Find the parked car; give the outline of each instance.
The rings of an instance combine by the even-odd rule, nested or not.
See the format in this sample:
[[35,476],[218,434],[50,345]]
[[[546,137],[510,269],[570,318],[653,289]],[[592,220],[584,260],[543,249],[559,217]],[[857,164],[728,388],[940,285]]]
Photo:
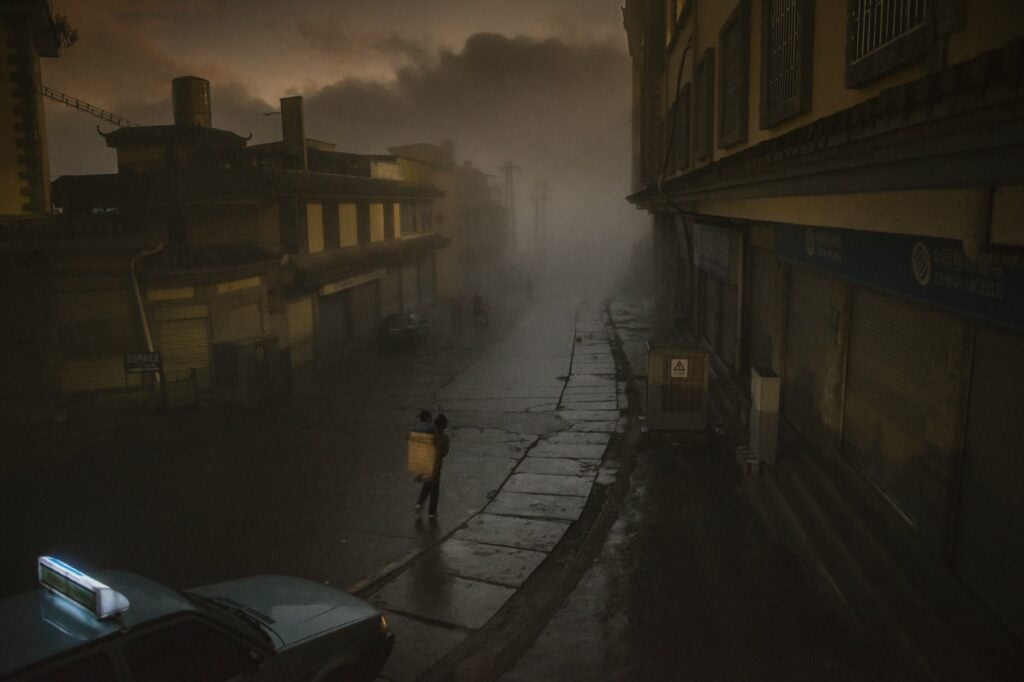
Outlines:
[[374,680],[393,647],[394,638],[382,613],[373,606],[341,590],[309,580],[280,576],[260,576],[227,581],[179,592],[137,575],[119,571],[102,571],[90,576],[53,557],[41,557],[38,566],[41,588],[0,601],[0,678],[38,682],[58,680],[94,681],[131,680],[138,682],[161,680]]
[[427,339],[429,332],[428,322],[415,313],[399,313],[388,315],[381,323],[378,330],[378,342],[381,347],[388,348],[414,348],[420,343]]

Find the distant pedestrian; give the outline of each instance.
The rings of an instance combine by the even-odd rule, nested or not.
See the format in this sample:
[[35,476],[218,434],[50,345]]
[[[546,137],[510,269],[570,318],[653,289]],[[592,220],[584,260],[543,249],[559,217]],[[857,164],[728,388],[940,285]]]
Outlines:
[[439,414],[433,423],[433,431],[437,441],[438,459],[435,475],[432,480],[423,482],[416,506],[417,515],[422,513],[423,505],[429,498],[428,513],[428,518],[435,519],[437,515],[437,509],[439,497],[441,470],[444,457],[449,453],[450,439],[446,432],[448,421],[444,414]]
[[434,425],[432,421],[432,415],[430,411],[425,409],[420,411],[417,425],[412,430],[413,432],[433,434],[434,432]]

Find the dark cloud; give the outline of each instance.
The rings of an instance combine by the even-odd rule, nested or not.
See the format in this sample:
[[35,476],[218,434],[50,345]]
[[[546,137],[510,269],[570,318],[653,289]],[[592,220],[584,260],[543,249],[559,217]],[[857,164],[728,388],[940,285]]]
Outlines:
[[431,58],[431,48],[425,40],[417,39],[396,30],[378,32],[356,31],[348,19],[332,14],[326,17],[317,17],[305,16],[296,19],[295,26],[301,39],[312,48],[323,53],[345,57],[364,56],[367,51],[396,63],[405,63],[410,61],[416,63],[425,62]]
[[376,152],[391,145],[419,141],[456,140],[461,155],[491,166],[509,157],[534,166],[540,171],[549,171],[569,160],[628,111],[630,66],[626,54],[610,45],[572,45],[553,39],[511,38],[495,34],[473,34],[460,51],[442,50],[435,61],[400,68],[395,81],[386,83],[345,79],[306,96],[307,128],[313,135],[338,142],[342,148]]

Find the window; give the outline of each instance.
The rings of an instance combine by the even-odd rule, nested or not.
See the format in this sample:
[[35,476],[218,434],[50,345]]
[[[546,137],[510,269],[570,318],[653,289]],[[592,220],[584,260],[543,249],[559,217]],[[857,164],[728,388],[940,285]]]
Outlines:
[[325,249],[332,249],[340,247],[339,208],[338,203],[332,202],[323,204],[322,219],[323,217],[323,241]]
[[695,65],[694,78],[695,101],[694,106],[694,154],[697,160],[710,160],[713,132],[714,108],[714,48],[707,48]]
[[675,127],[674,152],[675,165],[677,169],[687,169],[690,165],[690,154],[691,98],[691,83],[685,83],[682,88],[678,97],[674,114],[675,118]]
[[366,202],[361,202],[356,205],[357,213],[357,236],[359,245],[371,242],[371,229],[370,206]]
[[347,203],[338,205],[338,218],[340,238],[340,246],[345,247],[356,246],[359,242],[358,216],[357,205],[352,203]]
[[183,680],[206,680],[211,682],[233,680],[253,671],[256,667],[257,660],[253,652],[215,629],[194,621],[188,621],[171,625],[127,642],[123,646],[124,654],[137,682],[171,682]]
[[316,253],[324,250],[325,243],[324,234],[323,205],[318,203],[309,203],[306,205],[307,253]]
[[846,48],[846,87],[857,87],[925,55],[931,38],[931,25],[934,0],[849,0]]
[[762,0],[762,30],[761,99],[760,128],[769,128],[809,110],[811,105],[813,38],[813,0]]
[[31,677],[31,682],[97,682],[109,682],[117,679],[113,661],[107,653],[102,653],[88,655],[74,661],[46,671]]
[[723,148],[747,141],[749,73],[749,0],[740,0],[733,12],[720,31],[719,38],[720,61],[719,72],[718,147]]
[[384,240],[395,239],[395,217],[396,213],[395,208],[395,204],[388,203],[384,205],[383,213],[384,227]]

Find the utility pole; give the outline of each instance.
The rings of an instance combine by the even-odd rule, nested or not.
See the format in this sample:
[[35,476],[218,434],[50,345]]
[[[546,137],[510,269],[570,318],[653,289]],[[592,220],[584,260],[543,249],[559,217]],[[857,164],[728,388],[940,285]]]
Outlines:
[[537,180],[535,187],[534,205],[535,213],[535,227],[533,245],[535,260],[542,273],[544,269],[544,264],[546,233],[546,205],[548,198],[548,184],[546,180]]
[[506,161],[500,168],[504,176],[504,201],[506,212],[507,224],[509,232],[509,251],[513,259],[515,259],[517,230],[515,204],[514,172],[521,169],[510,161]]

